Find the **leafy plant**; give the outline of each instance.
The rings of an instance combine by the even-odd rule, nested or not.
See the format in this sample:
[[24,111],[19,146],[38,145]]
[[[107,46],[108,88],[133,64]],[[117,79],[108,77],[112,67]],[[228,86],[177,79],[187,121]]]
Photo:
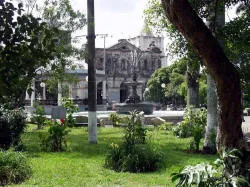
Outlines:
[[171,131],[173,128],[173,123],[171,122],[164,122],[164,123],[160,125],[159,129],[162,130]]
[[0,6],[1,11],[0,18],[1,22],[0,45],[0,59],[1,57],[0,66],[1,66],[0,73],[3,76],[0,76],[0,103],[12,102],[16,104],[16,106],[20,106],[25,95],[26,88],[36,74],[36,69],[40,67],[46,67],[55,57],[56,41],[55,43],[56,29],[54,28],[49,28],[49,25],[43,22],[39,18],[35,18],[32,14],[24,14],[23,5],[21,2],[16,7],[16,3],[1,1]]
[[116,113],[111,113],[109,116],[109,120],[112,122],[113,126],[117,126],[121,121],[122,120],[120,116]]
[[146,139],[146,130],[142,125],[142,114],[137,112],[138,111],[132,111],[134,112],[130,112],[130,117],[129,117],[127,122],[128,124],[126,128],[125,127],[124,144],[127,145],[129,147],[134,145],[137,144],[144,144]]
[[32,117],[35,123],[37,123],[37,128],[40,129],[45,125],[45,121],[46,119],[45,115],[45,111],[44,107],[37,102],[35,103],[34,104],[34,109],[35,109],[33,113],[33,116]]
[[120,145],[111,143],[109,150],[105,160],[105,166],[116,171],[144,172],[149,171],[154,171],[160,168],[163,158],[163,154],[160,152],[158,152],[150,146],[151,145],[146,144],[146,130],[142,126],[141,119],[142,115],[135,111],[130,113],[132,115],[128,119],[128,124],[125,130],[125,134],[123,138],[123,141]]
[[173,128],[173,131],[175,135],[181,138],[184,138],[192,136],[194,138],[193,139],[190,144],[190,150],[199,151],[199,147],[201,140],[204,136],[207,117],[207,113],[205,109],[196,109],[186,108],[184,116],[184,121],[180,122],[177,126]]
[[26,156],[22,153],[21,152],[5,151],[1,150],[0,153],[0,186],[2,186],[13,183],[20,183],[27,179],[31,176],[32,172],[32,171]]
[[45,137],[41,137],[42,141],[41,144],[42,150],[54,152],[64,151],[63,144],[66,148],[67,147],[66,136],[70,131],[69,129],[68,131],[66,124],[65,126],[65,121],[64,119],[60,119],[60,122],[56,121],[53,122],[49,120],[46,121],[46,123],[50,126],[48,130],[49,135]]
[[114,143],[111,143],[109,146],[108,153],[107,153],[105,161],[105,165],[106,167],[119,172],[120,171],[122,170],[123,154],[124,154],[122,148],[120,147],[122,146]]
[[215,187],[230,186],[235,187],[244,186],[248,186],[250,185],[244,177],[240,175],[240,169],[241,161],[239,157],[240,153],[238,150],[234,149],[233,150],[225,151],[220,156],[220,158],[215,161],[213,165],[205,163],[198,164],[194,166],[187,166],[178,173],[172,173],[172,182],[178,180],[177,187],[182,187],[190,186],[194,185],[200,187],[211,187],[211,186]]
[[62,105],[66,110],[66,125],[70,127],[74,126],[75,124],[75,120],[73,116],[73,113],[78,111],[78,106],[75,105],[73,101],[73,99],[64,97],[62,99]]
[[188,118],[184,118],[184,121],[183,121],[179,123],[174,127],[173,126],[173,131],[174,135],[180,138],[184,138],[192,136],[192,129],[193,131],[191,124],[190,126],[189,120]]
[[17,108],[17,109],[12,110],[6,109],[0,106],[0,148],[4,149],[8,149],[11,145],[15,146],[15,148],[21,148],[21,142],[20,138],[22,133],[24,132],[25,126],[25,122],[26,116],[23,110]]

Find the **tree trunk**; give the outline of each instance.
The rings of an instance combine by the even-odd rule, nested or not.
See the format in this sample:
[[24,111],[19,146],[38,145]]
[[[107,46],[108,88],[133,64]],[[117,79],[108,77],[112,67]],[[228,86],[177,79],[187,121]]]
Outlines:
[[[194,69],[188,65],[187,66],[186,78],[187,82],[187,105],[192,107],[199,108],[199,85],[198,80],[199,70],[195,69]],[[195,63],[194,61],[193,63]]]
[[220,150],[223,148],[242,148],[243,144],[243,135],[241,125],[242,120],[241,115],[242,106],[241,103],[241,98],[240,77],[238,71],[225,55],[219,43],[193,9],[187,0],[162,0],[162,2],[167,18],[184,36],[193,47],[195,51],[202,59],[203,63],[207,68],[209,72],[215,79],[216,83],[219,105],[219,121],[218,128],[217,145]]
[[87,19],[88,25],[88,34],[87,39],[88,43],[87,47],[88,51],[87,57],[88,67],[88,139],[89,143],[97,143],[97,126],[96,105],[96,76],[95,69],[96,71],[95,64],[95,32],[94,11],[94,0],[88,0],[87,2],[88,14],[88,21]]
[[207,124],[206,128],[205,139],[204,143],[203,150],[205,153],[214,154],[216,153],[216,138],[218,122],[217,107],[217,100],[216,87],[215,82],[212,76],[208,73],[207,76]]
[[[207,76],[207,114],[207,124],[206,129],[205,140],[204,144],[203,151],[207,153],[216,153],[216,146],[214,138],[213,133],[217,133],[218,120],[217,103],[217,97],[215,81],[213,77],[208,73]],[[213,33],[215,35],[216,35],[215,31],[216,29],[221,28],[225,25],[225,7],[224,3],[223,6],[216,4],[216,2],[211,0],[210,3],[210,7],[208,7],[209,15],[207,19],[207,24],[209,28]],[[223,40],[219,40],[220,44],[223,45]],[[212,134],[213,138],[210,138]]]

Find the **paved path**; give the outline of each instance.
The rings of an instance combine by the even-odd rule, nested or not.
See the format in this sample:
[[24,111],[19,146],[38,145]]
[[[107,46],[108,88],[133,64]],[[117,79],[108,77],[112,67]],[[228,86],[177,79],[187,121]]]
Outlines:
[[[153,111],[155,112],[151,115],[146,115],[150,117],[151,116],[159,117],[166,116],[183,116],[184,112],[185,111]],[[245,120],[242,124],[242,129],[244,133],[249,140],[250,142],[250,116],[244,116],[244,120]],[[110,113],[114,112],[115,111],[101,111],[97,112],[97,116],[100,117],[108,117]],[[80,112],[73,114],[76,116],[81,115],[88,116],[88,112],[86,111],[84,112]]]

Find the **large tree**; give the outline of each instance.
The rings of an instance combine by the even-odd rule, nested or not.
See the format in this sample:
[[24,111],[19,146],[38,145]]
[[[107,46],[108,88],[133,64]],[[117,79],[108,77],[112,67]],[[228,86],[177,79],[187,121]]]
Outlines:
[[[57,30],[54,36],[54,49],[46,49],[53,51],[53,60],[46,61],[46,65],[39,66],[39,62],[35,68],[41,73],[46,75],[39,75],[45,77],[49,75],[50,78],[42,80],[46,83],[46,87],[49,95],[53,97],[57,97],[57,93],[61,90],[62,85],[60,83],[63,81],[71,82],[73,81],[77,81],[76,77],[71,74],[64,73],[68,69],[73,69],[79,67],[80,65],[75,63],[75,61],[83,59],[85,56],[85,50],[82,48],[77,48],[71,44],[79,41],[71,38],[71,33],[75,31],[83,28],[86,24],[86,20],[85,15],[80,12],[73,9],[69,0],[43,0],[39,1],[35,0],[14,0],[19,2],[24,7],[23,14],[24,16],[28,16],[32,15],[40,18],[40,22],[46,24],[47,29],[51,34],[53,30]],[[30,88],[28,90],[32,91],[32,85],[29,85]],[[33,58],[33,62],[36,63],[36,58]],[[60,96],[57,100],[60,101]]]
[[23,14],[23,9],[22,4],[18,4],[17,9],[12,3],[1,1],[0,6],[0,26],[1,24],[0,33],[0,75],[0,104],[12,101],[15,105],[19,106],[23,104],[25,93],[25,89],[35,75],[37,67],[46,66],[54,56],[56,40],[55,36],[56,30],[49,28],[47,24],[36,18],[31,15],[27,15]]
[[222,49],[218,41],[207,27],[201,18],[200,18],[187,0],[181,0],[177,1],[169,0],[162,0],[162,4],[166,15],[168,19],[184,36],[191,45],[196,53],[200,56],[204,64],[207,68],[209,72],[215,78],[219,103],[219,123],[217,143],[219,150],[224,147],[227,148],[243,148],[243,135],[241,127],[242,118],[241,117],[242,110],[241,97],[240,78],[239,73],[236,68],[228,59]]

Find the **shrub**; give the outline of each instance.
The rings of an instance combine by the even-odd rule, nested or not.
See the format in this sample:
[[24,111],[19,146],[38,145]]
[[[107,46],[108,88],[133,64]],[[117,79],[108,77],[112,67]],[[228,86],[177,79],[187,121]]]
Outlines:
[[120,171],[122,170],[123,154],[125,153],[122,153],[123,151],[121,147],[117,144],[111,143],[109,147],[109,150],[106,156],[105,163],[105,165],[106,167],[116,171]]
[[63,97],[61,103],[62,101],[62,105],[66,110],[66,119],[65,124],[70,127],[73,127],[75,124],[75,120],[73,116],[73,113],[78,111],[79,110],[78,106],[76,106],[71,98],[69,98]]
[[19,152],[7,151],[0,151],[0,186],[3,186],[12,183],[20,183],[27,179],[31,176],[32,173],[31,168],[26,157],[23,153]]
[[111,113],[109,116],[109,120],[112,122],[113,126],[117,126],[122,120],[120,116],[116,113]]
[[33,111],[32,120],[33,121],[37,124],[37,128],[40,129],[45,125],[45,121],[46,119],[45,115],[45,111],[44,107],[37,102],[35,103],[34,104],[34,108],[35,110]]
[[41,144],[42,150],[46,151],[57,152],[62,151],[64,150],[63,145],[66,147],[67,147],[66,136],[70,131],[68,130],[66,125],[65,124],[65,120],[61,118],[60,123],[56,121],[53,122],[49,120],[46,121],[46,125],[47,124],[50,126],[48,130],[48,136],[42,137],[41,136],[42,141]]
[[122,171],[128,171],[136,173],[138,172],[142,172],[155,171],[161,167],[161,163],[163,162],[163,154],[160,152],[158,152],[148,145],[147,144],[143,145],[142,144],[138,144],[134,146],[132,151],[128,154],[124,155],[122,166]]
[[105,166],[116,171],[144,172],[157,170],[162,162],[163,158],[163,154],[155,150],[150,146],[146,142],[146,130],[142,127],[141,118],[142,116],[136,112],[131,112],[131,115],[128,120],[128,124],[125,130],[125,134],[123,138],[123,142],[120,145],[112,143],[109,148],[108,154],[107,154],[105,162]]
[[172,131],[173,129],[173,123],[171,122],[165,122],[159,126],[160,131],[161,130]]
[[24,132],[25,126],[25,122],[26,116],[23,110],[19,109],[9,110],[10,109],[5,109],[2,107],[0,107],[0,148],[5,149],[7,149],[12,145],[16,147],[20,147],[21,143],[21,142],[20,138],[22,133]]
[[240,171],[241,161],[239,157],[239,151],[234,149],[228,151],[224,151],[220,157],[220,158],[215,161],[214,164],[201,163],[194,166],[187,166],[182,170],[178,173],[172,173],[172,182],[178,180],[177,187],[186,186],[190,186],[194,185],[197,186],[206,187],[215,186],[213,187],[230,186],[234,187],[243,186],[248,186],[250,185],[244,177],[240,175]]
[[125,127],[124,143],[125,145],[132,146],[136,144],[144,144],[146,139],[146,130],[142,125],[142,115],[140,112],[139,114],[135,111],[130,113],[130,117],[128,118],[127,123],[128,123],[126,129]]
[[180,138],[184,138],[192,136],[192,132],[193,130],[192,126],[191,126],[189,121],[188,118],[184,118],[184,121],[181,122],[176,125],[173,129],[173,131],[174,135]]
[[205,128],[207,120],[207,111],[204,109],[193,109],[187,108],[185,112],[184,119],[184,121],[183,121],[176,126],[173,130],[174,134],[178,137],[182,138],[191,137],[192,135],[193,139],[190,144],[190,150],[200,151],[199,150],[199,145],[201,141],[205,134]]

